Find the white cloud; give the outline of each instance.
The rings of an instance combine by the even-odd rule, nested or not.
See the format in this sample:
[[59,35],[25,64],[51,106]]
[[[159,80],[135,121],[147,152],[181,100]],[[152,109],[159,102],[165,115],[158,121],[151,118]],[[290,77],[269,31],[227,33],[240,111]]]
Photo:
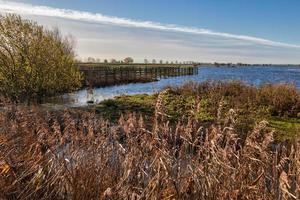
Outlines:
[[187,27],[169,24],[164,24],[148,21],[141,21],[110,16],[103,15],[99,13],[95,13],[64,9],[61,9],[43,6],[37,6],[23,3],[11,2],[0,0],[0,11],[10,13],[15,13],[27,15],[31,15],[51,17],[57,17],[74,20],[91,22],[103,24],[107,24],[128,27],[151,29],[155,30],[168,31],[201,35],[212,36],[231,39],[252,42],[257,44],[277,47],[292,48],[300,48],[300,46],[298,45],[289,44],[256,37],[249,36],[243,35],[239,35],[227,33],[217,32],[205,29],[191,27]]
[[22,17],[32,20],[48,28],[57,27],[66,35],[70,34],[75,38],[76,44],[76,51],[79,57],[84,58],[90,56],[104,59],[108,59],[112,58],[121,59],[128,56],[134,57],[136,61],[143,61],[144,57],[149,60],[153,59],[174,60],[191,60],[205,62],[234,62],[257,63],[275,63],[282,64],[287,63],[296,64],[300,63],[300,47],[296,45],[281,43],[254,37],[235,35],[224,33],[218,33],[207,30],[169,25],[158,24],[160,23],[138,21],[106,16],[85,12],[52,8],[21,3],[11,2],[0,0],[0,13],[16,13],[22,15]]

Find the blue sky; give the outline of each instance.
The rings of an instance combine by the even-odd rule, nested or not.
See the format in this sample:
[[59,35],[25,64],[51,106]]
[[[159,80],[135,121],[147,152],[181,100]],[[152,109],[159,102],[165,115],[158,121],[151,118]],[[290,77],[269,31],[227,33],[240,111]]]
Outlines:
[[[77,42],[77,51],[78,57],[92,56],[102,58],[121,58],[127,54],[141,60],[145,58],[169,59],[206,61],[264,63],[300,63],[300,0],[294,0],[213,0],[102,0],[26,0],[6,1],[0,0],[0,5],[8,4],[10,12],[18,13],[27,18],[32,19],[46,26],[60,28],[64,34],[72,34]],[[90,14],[89,18],[77,19],[75,15],[71,16],[63,14],[55,15],[53,10],[58,8],[76,11],[78,16],[84,11]],[[23,7],[24,3],[29,9],[38,5],[43,5],[46,13],[51,13],[46,15],[42,12],[31,13],[14,7]],[[97,13],[109,18],[92,21],[93,15]],[[144,23],[140,24],[135,22],[144,22],[147,21],[156,22],[149,26]],[[131,20],[125,23],[119,20],[110,20],[123,18]],[[4,13],[8,10],[0,6],[0,12]],[[176,30],[170,29],[170,24],[175,24]],[[11,2],[19,2],[10,6]],[[197,29],[196,34],[193,28]],[[207,30],[211,33],[206,34]]]

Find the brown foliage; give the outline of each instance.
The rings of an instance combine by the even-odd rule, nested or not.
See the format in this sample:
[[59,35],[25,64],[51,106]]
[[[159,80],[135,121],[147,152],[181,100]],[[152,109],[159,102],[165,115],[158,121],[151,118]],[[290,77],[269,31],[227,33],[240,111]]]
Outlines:
[[300,92],[296,89],[295,85],[283,83],[281,84],[266,84],[259,87],[251,86],[244,83],[240,81],[228,81],[224,82],[220,81],[218,82],[211,82],[197,83],[189,82],[185,84],[174,89],[176,91],[183,95],[187,94],[191,94],[194,96],[199,96],[202,98],[207,98],[210,100],[210,104],[217,110],[219,102],[222,98],[226,102],[226,106],[229,108],[249,110],[255,110],[260,109],[264,107],[270,111],[270,114],[276,116],[280,116],[297,117],[297,114],[300,113]]
[[[165,114],[160,101],[158,100],[155,113],[155,122],[151,128],[145,127],[143,117],[132,114],[122,116],[117,124],[111,124],[107,121],[91,113],[84,113],[80,115],[73,115],[70,111],[58,112],[44,112],[34,107],[10,106],[0,114],[0,198],[7,199],[295,199],[300,197],[299,184],[299,144],[274,144],[273,139],[273,131],[266,128],[268,124],[265,120],[257,124],[254,129],[250,131],[244,139],[239,137],[235,127],[236,114],[233,109],[225,111],[220,102],[218,106],[218,119],[209,128],[204,128],[202,124],[192,118],[179,122],[173,126],[164,118]],[[166,92],[162,92],[157,99],[162,99]],[[221,120],[221,115],[226,117]],[[240,86],[236,85],[237,91]]]

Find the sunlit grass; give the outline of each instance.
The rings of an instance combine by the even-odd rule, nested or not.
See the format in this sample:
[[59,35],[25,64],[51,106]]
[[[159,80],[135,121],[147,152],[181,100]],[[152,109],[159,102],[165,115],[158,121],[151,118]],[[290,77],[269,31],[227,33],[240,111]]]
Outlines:
[[[7,105],[0,115],[0,199],[170,199],[299,199],[300,180],[298,175],[300,152],[298,135],[299,121],[298,115],[299,107],[298,91],[292,89],[292,86],[268,86],[277,101],[266,95],[268,90],[249,86],[236,82],[230,83],[216,83],[190,84],[177,88],[168,88],[155,95],[145,95],[123,96],[105,101],[96,107],[96,112],[71,110],[46,111],[37,107],[27,107],[19,105]],[[284,99],[286,95],[281,95],[282,89],[284,94],[289,94],[288,98]],[[278,136],[283,137],[279,141]]]

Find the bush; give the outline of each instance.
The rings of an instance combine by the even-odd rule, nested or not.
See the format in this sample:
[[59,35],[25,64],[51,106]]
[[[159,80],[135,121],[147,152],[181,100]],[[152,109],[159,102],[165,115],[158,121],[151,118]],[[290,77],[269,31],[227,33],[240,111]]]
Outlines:
[[269,85],[265,85],[260,88],[257,94],[257,100],[260,105],[262,105],[269,106],[271,114],[274,115],[285,115],[292,116],[296,117],[298,112],[300,111],[300,94],[297,90],[294,85],[284,84],[273,85],[267,84]]
[[79,87],[81,83],[81,76],[76,66],[75,68],[73,47],[70,39],[62,37],[58,30],[48,30],[31,21],[22,19],[19,15],[8,15],[6,16],[0,16],[0,91],[2,95],[14,101],[22,101],[34,99],[39,99],[44,96],[73,90]]
[[222,100],[227,108],[234,108],[244,112],[251,111],[259,111],[263,114],[262,112],[267,113],[273,116],[288,117],[300,117],[300,93],[293,84],[266,84],[259,87],[255,87],[244,83],[239,81],[227,81],[225,82],[206,82],[198,84],[193,82],[189,82],[181,86],[171,89],[179,94],[188,96],[189,95],[196,97],[204,98],[209,100],[209,105],[214,108],[216,113],[219,102]]

